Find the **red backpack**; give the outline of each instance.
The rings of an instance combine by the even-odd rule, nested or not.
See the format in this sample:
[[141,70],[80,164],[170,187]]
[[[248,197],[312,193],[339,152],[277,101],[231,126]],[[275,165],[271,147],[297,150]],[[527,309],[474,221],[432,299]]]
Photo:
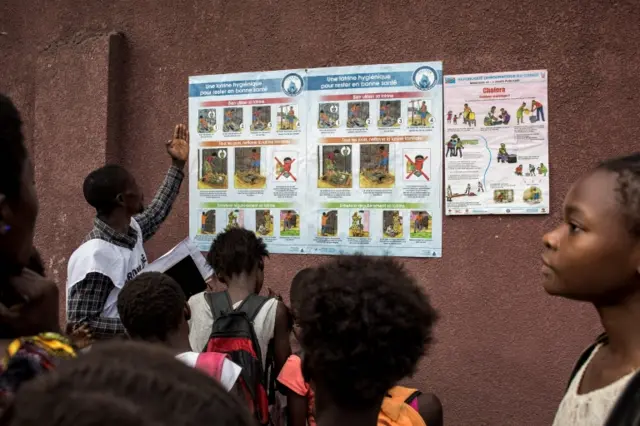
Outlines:
[[269,425],[269,400],[267,392],[267,386],[274,357],[267,355],[267,368],[263,368],[260,346],[253,326],[253,322],[257,314],[269,298],[251,294],[234,310],[229,294],[225,291],[216,293],[205,293],[205,297],[211,308],[214,320],[211,333],[206,347],[203,352],[215,352],[227,354],[230,359],[243,369],[238,380],[250,410],[261,425]]

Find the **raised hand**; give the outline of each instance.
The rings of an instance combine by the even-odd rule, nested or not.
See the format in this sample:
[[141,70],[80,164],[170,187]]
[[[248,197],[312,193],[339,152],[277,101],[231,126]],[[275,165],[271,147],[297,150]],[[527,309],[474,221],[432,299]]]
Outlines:
[[167,151],[171,157],[174,163],[178,167],[183,168],[188,159],[189,153],[189,135],[186,125],[180,124],[175,126],[172,140],[167,141]]

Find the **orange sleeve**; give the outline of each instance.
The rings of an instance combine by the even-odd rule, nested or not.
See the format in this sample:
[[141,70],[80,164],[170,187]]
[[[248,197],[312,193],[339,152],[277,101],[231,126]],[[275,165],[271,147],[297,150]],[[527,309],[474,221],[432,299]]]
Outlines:
[[277,379],[279,383],[280,383],[288,388],[292,391],[302,396],[306,396],[309,391],[309,385],[304,380],[301,368],[301,359],[296,355],[291,355],[285,363]]

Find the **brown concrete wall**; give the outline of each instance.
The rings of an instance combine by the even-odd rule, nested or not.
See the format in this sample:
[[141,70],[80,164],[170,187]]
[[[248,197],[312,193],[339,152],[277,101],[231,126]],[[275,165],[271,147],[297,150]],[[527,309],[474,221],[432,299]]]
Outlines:
[[[47,83],[36,78],[43,59],[52,48],[83,58],[80,69],[94,69],[85,42],[118,30],[126,37],[126,50],[110,61],[123,66],[117,105],[119,158],[138,176],[148,196],[154,192],[169,163],[163,148],[173,123],[186,120],[188,75],[323,66],[443,60],[446,74],[547,68],[550,79],[549,96],[552,215],[536,217],[473,217],[447,218],[444,223],[444,258],[424,260],[410,259],[405,263],[427,289],[443,315],[437,330],[438,340],[411,383],[437,393],[443,400],[447,425],[550,425],[572,363],[598,328],[592,309],[547,297],[541,289],[539,275],[540,235],[561,219],[561,200],[570,183],[599,159],[638,149],[638,88],[640,3],[634,0],[597,2],[543,0],[515,3],[495,0],[447,2],[419,1],[195,0],[124,1],[2,0],[0,6],[0,90],[13,96],[25,115],[27,136],[39,162],[54,161],[61,180],[47,179],[37,183],[43,202],[37,242],[48,258],[63,263],[91,225],[90,211],[79,204],[80,182],[75,181],[95,160],[92,154],[95,93],[103,93],[104,86],[92,87],[73,66],[60,59],[73,78],[47,74]],[[187,185],[171,217],[147,248],[152,259],[187,235]],[[267,263],[267,285],[284,292],[297,269],[322,262],[324,258],[275,256]],[[79,104],[59,106],[46,97],[58,98],[62,93]],[[48,221],[51,214],[66,214],[68,224]],[[105,51],[98,51],[95,66],[101,68]],[[50,102],[48,112],[37,108]]]

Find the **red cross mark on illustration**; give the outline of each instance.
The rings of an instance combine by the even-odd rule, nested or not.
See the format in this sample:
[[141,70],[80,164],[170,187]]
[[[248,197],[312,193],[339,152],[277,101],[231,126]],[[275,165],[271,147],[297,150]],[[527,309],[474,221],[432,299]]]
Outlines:
[[289,177],[290,176],[293,180],[297,182],[297,178],[292,174],[291,169],[292,165],[295,161],[295,159],[285,158],[282,163],[277,157],[274,157],[279,166],[283,169],[282,170],[278,176],[276,177],[276,181],[277,180],[286,173],[285,177]]
[[410,164],[414,166],[415,170],[411,172],[407,175],[405,179],[408,179],[417,172],[421,175],[428,181],[430,181],[430,179],[426,173],[424,173],[422,169],[424,165],[424,163],[428,158],[428,156],[424,156],[424,158],[416,158],[414,162],[409,156],[405,155],[405,157],[410,163]]

